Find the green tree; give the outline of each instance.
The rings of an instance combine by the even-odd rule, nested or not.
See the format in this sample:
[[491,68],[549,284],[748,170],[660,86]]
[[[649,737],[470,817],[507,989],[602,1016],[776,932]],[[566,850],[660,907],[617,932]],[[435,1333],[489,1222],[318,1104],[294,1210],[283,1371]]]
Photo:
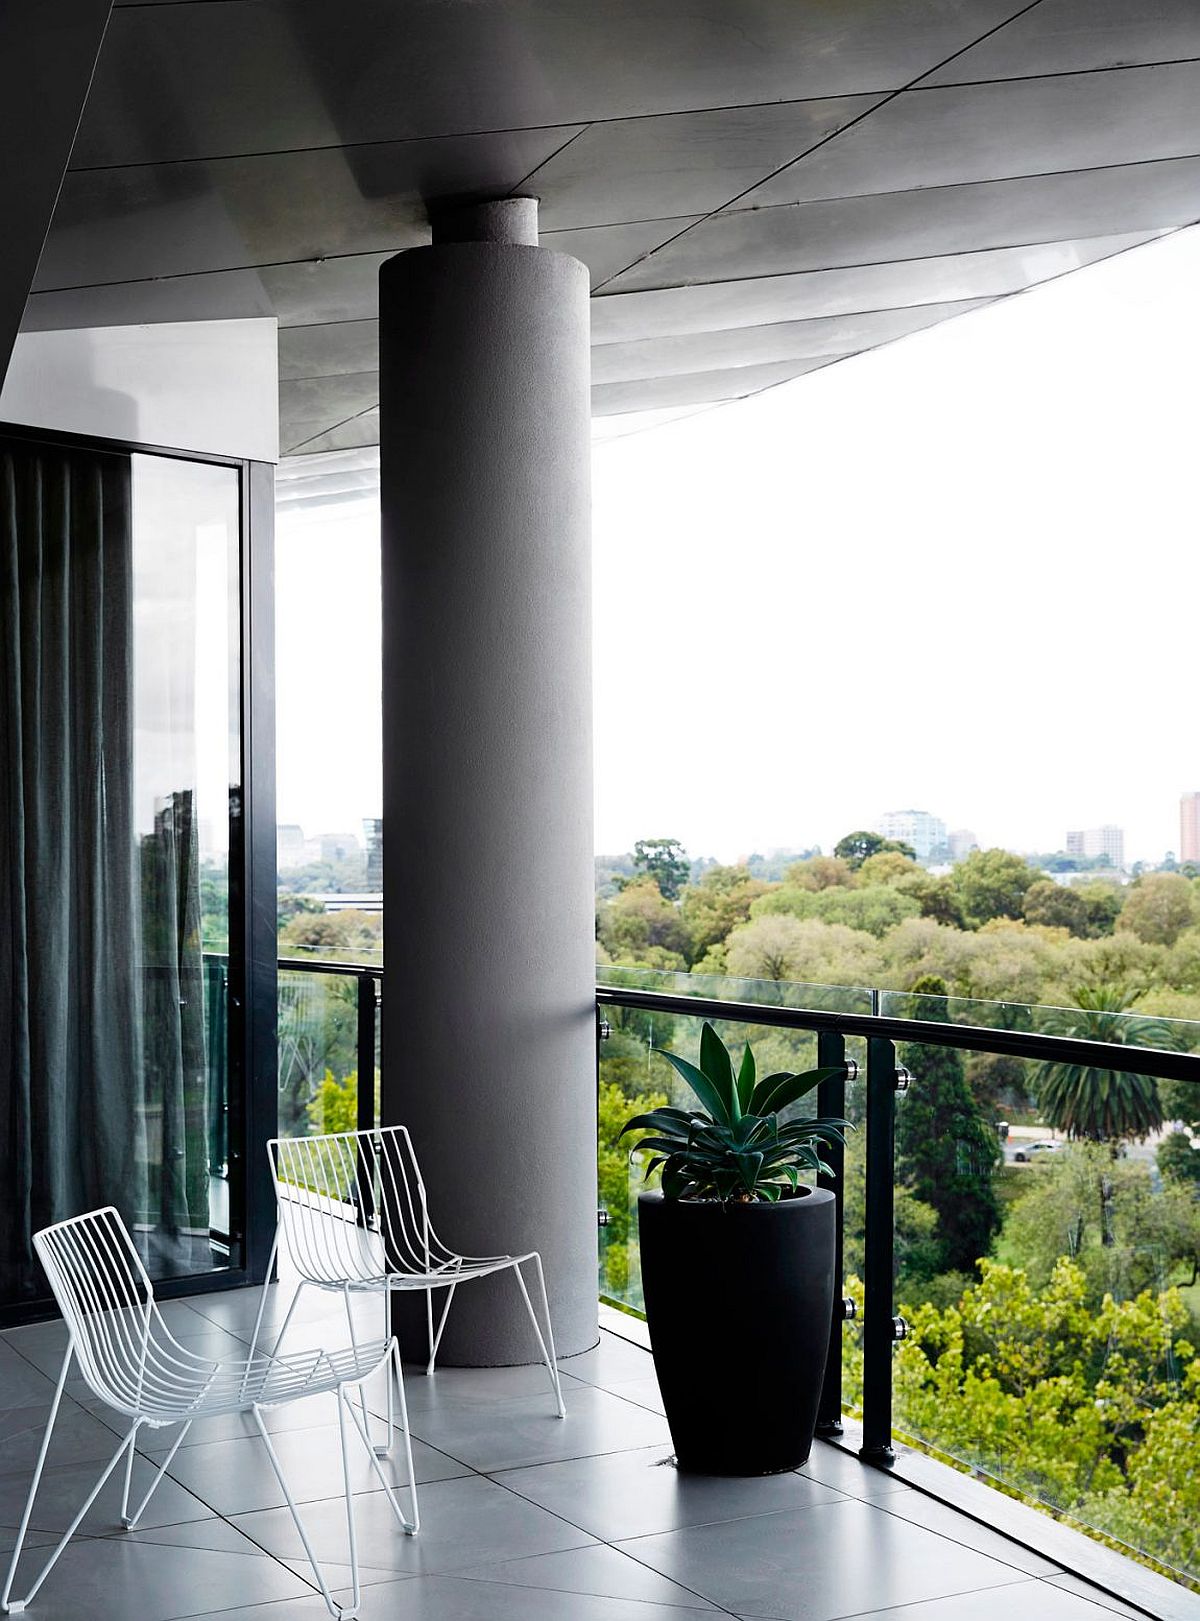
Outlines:
[[919,869],[896,879],[896,887],[900,892],[913,898],[920,906],[920,914],[946,926],[960,930],[966,927],[959,896],[949,876],[934,876]]
[[1023,915],[1026,922],[1031,925],[1065,929],[1075,937],[1086,937],[1090,931],[1088,906],[1080,892],[1049,880],[1038,880],[1027,889],[1023,902]]
[[753,878],[745,866],[717,866],[707,869],[697,882],[688,885],[682,893],[680,915],[689,935],[691,960],[697,961],[712,947],[724,942],[733,928],[749,919],[751,904],[768,891],[771,885],[760,879]]
[[[1099,1069],[1094,1066],[1049,1060],[1037,1065],[1032,1082],[1046,1123],[1072,1137],[1104,1142],[1145,1137],[1162,1125],[1163,1118],[1156,1080],[1136,1074]],[[1053,1009],[1042,1019],[1046,1033],[1099,1041],[1173,1050],[1177,1037],[1165,1020],[1130,1013],[1142,992],[1119,984],[1078,987],[1074,993],[1075,1009]]]
[[1177,873],[1155,872],[1139,877],[1129,891],[1117,923],[1120,929],[1130,931],[1147,944],[1172,947],[1185,930],[1200,921],[1196,892],[1191,881]]
[[618,1143],[619,1134],[629,1118],[667,1105],[668,1099],[666,1092],[629,1090],[608,1077],[610,1067],[606,1064],[598,1095],[598,1181],[600,1204],[607,1214],[607,1225],[603,1230],[604,1245],[601,1266],[601,1291],[632,1305],[641,1303],[630,1295],[631,1287],[640,1276],[635,1238],[637,1193],[644,1185],[640,1165],[633,1161],[626,1145]]
[[815,855],[794,863],[787,868],[784,877],[785,884],[795,888],[814,892],[837,887],[849,887],[855,883],[855,872],[847,861],[837,856]]
[[1102,880],[1080,885],[1073,891],[1083,900],[1086,916],[1086,932],[1089,937],[1099,937],[1111,934],[1122,909],[1124,897],[1122,891],[1116,884]]
[[1200,1191],[1200,1150],[1193,1146],[1193,1141],[1190,1133],[1177,1131],[1168,1134],[1160,1143],[1156,1152],[1156,1163],[1163,1178],[1186,1184]]
[[[910,1090],[899,1102],[896,1117],[897,1175],[911,1187],[917,1199],[937,1212],[939,1255],[936,1270],[973,1273],[978,1260],[987,1254],[1000,1224],[1000,1209],[993,1187],[993,1173],[1001,1155],[995,1129],[986,1121],[968,1084],[961,1054],[952,1048],[907,1042],[903,1048],[903,1061],[914,1077]],[[915,984],[914,1018],[930,1020],[944,1019],[945,982],[934,976],[925,976]]]
[[977,928],[995,918],[1021,918],[1026,894],[1040,876],[1020,857],[1006,850],[994,849],[974,850],[954,867],[951,876],[964,917],[969,926]]
[[635,869],[653,880],[665,900],[676,901],[690,874],[690,865],[681,842],[675,839],[660,838],[637,841],[634,846],[633,859]]
[[904,880],[925,877],[924,870],[912,859],[896,850],[882,850],[863,862],[858,875],[860,884],[866,887],[874,885],[895,885]]
[[897,852],[915,861],[915,850],[904,841],[889,840],[874,831],[866,830],[857,830],[841,838],[834,848],[834,855],[847,862],[856,871],[870,857],[886,851]]
[[599,938],[613,962],[685,969],[690,943],[687,928],[678,908],[665,898],[653,878],[645,877],[628,883],[620,892],[601,904],[598,913]]

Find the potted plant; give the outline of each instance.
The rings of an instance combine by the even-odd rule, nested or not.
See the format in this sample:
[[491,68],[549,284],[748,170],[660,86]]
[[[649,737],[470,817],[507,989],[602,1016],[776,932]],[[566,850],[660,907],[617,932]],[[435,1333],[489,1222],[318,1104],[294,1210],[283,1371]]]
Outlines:
[[699,1067],[669,1051],[663,1055],[698,1099],[698,1108],[663,1107],[631,1118],[621,1133],[646,1132],[634,1147],[652,1153],[645,1175],[661,1170],[661,1188],[638,1195],[642,1280],[653,1356],[679,1468],[698,1472],[745,1475],[779,1472],[804,1464],[811,1448],[830,1337],[835,1281],[835,1197],[801,1178],[829,1169],[821,1157],[821,1145],[843,1141],[844,1120],[828,1119],[781,1120],[782,1112],[838,1070],[776,1073],[759,1080],[749,1043],[735,1075],[730,1052],[707,1021],[701,1035]]

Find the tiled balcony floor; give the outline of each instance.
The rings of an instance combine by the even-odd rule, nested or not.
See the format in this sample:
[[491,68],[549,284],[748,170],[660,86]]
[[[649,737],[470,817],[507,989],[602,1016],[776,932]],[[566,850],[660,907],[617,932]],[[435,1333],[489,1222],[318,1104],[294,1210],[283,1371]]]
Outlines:
[[[364,1585],[363,1616],[372,1621],[698,1621],[706,1614],[799,1621],[854,1617],[898,1621],[1109,1621],[1113,1615],[1142,1616],[1017,1544],[821,1442],[803,1472],[754,1480],[686,1478],[675,1474],[648,1353],[606,1332],[597,1350],[563,1361],[567,1420],[554,1419],[541,1368],[411,1373],[407,1387],[421,1493],[422,1529],[417,1539],[400,1537],[362,1457],[357,1516]],[[195,1426],[138,1531],[119,1529],[115,1477],[28,1611],[40,1621],[163,1621],[220,1614],[222,1621],[318,1621],[325,1613],[260,1441],[237,1418]],[[61,1325],[47,1323],[0,1335],[0,1550],[11,1550],[64,1342]],[[338,1582],[348,1581],[337,1430],[332,1402],[317,1399],[271,1415],[273,1437],[317,1548]],[[97,1404],[76,1380],[56,1437],[35,1520],[39,1546],[65,1525],[116,1441]],[[242,1354],[251,1332],[258,1293],[239,1291],[165,1306],[174,1333],[198,1350]],[[298,1343],[346,1343],[340,1305],[319,1301],[293,1328]],[[149,1480],[150,1456],[134,1471]]]

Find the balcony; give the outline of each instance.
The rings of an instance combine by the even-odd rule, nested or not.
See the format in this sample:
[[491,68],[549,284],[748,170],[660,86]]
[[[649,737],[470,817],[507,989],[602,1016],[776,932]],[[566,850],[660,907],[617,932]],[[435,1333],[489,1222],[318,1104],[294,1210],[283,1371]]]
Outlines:
[[[537,1488],[536,1503],[658,1573],[651,1588],[623,1585],[631,1566],[608,1555],[529,1553],[531,1585],[658,1605],[715,1604],[735,1614],[827,1620],[848,1615],[991,1616],[1016,1597],[998,1590],[1015,1582],[1038,1582],[1020,1596],[1036,1616],[1081,1617],[1099,1611],[1173,1618],[1200,1614],[1189,1538],[1166,1533],[1150,1547],[1131,1538],[1110,1501],[1106,1517],[1093,1497],[1083,1509],[1058,1482],[1036,1475],[1017,1442],[974,1422],[964,1404],[951,1427],[931,1425],[928,1392],[914,1394],[921,1335],[897,1351],[897,1313],[914,1309],[904,1282],[904,1215],[898,1222],[893,1122],[906,1097],[893,1089],[901,1058],[918,1070],[928,1044],[1027,1062],[1074,1055],[1096,1066],[1115,1061],[1114,1046],[1044,1034],[1048,1010],[944,1000],[932,1008],[911,997],[844,987],[785,987],[607,969],[598,993],[600,1042],[602,1198],[598,1275],[606,1330],[599,1351],[562,1362],[575,1399],[567,1429],[556,1435],[539,1413],[535,1370],[438,1373],[435,1397],[414,1379],[414,1430],[423,1443],[511,1489]],[[605,1168],[604,1087],[628,1068],[631,1035],[644,1053],[637,1066],[663,1088],[668,1067],[651,1062],[657,1044],[694,1045],[701,1016],[715,1017],[725,1037],[749,1038],[782,1066],[853,1060],[843,1096],[822,1098],[821,1112],[847,1112],[863,1126],[841,1177],[847,1294],[856,1316],[838,1329],[843,1355],[827,1374],[821,1441],[800,1480],[702,1481],[674,1475],[641,1312],[634,1206],[641,1170],[631,1165],[615,1195]],[[378,1115],[374,1089],[357,1084],[379,1061],[378,966],[288,959],[280,962],[280,1117],[292,1132],[370,1126]],[[1195,1080],[1197,1031],[1178,1022],[1165,1033],[1171,1051],[1121,1053],[1123,1068]],[[879,1551],[867,1570],[854,1557],[813,1559],[809,1536],[843,1535]],[[193,1301],[188,1309],[235,1332],[253,1316],[241,1297]],[[512,1391],[518,1403],[503,1416],[483,1404],[494,1391]],[[1011,1176],[1036,1182],[1042,1171],[1017,1162],[1010,1143]],[[509,1553],[502,1580],[521,1583],[520,1555]],[[871,1272],[872,1244],[883,1261]]]
[[[641,1347],[606,1329],[596,1350],[562,1361],[568,1417],[562,1424],[547,1414],[541,1369],[441,1370],[430,1380],[411,1369],[408,1395],[425,1524],[415,1541],[398,1536],[364,1462],[357,1486],[365,1618],[411,1617],[415,1621],[680,1621],[706,1613],[788,1620],[993,1621],[1019,1609],[1037,1621],[1103,1621],[1111,1616],[1181,1618],[1200,1613],[1200,1600],[1061,1529],[1056,1559],[1033,1552],[1021,1534],[1042,1517],[1020,1507],[1001,1532],[981,1523],[994,1499],[963,1513],[930,1496],[948,1470],[902,1452],[892,1472],[866,1467],[848,1450],[819,1441],[805,1470],[751,1481],[677,1476],[649,1356]],[[112,1481],[34,1603],[41,1621],[91,1621],[95,1616],[222,1617],[222,1621],[313,1621],[326,1615],[260,1442],[231,1420],[216,1439],[208,1425],[177,1452],[143,1529],[125,1534],[117,1518],[120,1483]],[[0,1472],[0,1549],[10,1549],[64,1342],[61,1324],[40,1324],[7,1331],[0,1346],[4,1449]],[[319,1555],[337,1567],[345,1537],[336,1423],[319,1398],[276,1417],[275,1443],[294,1481]],[[81,1382],[73,1381],[35,1522],[39,1547],[62,1528],[114,1439]],[[167,1303],[173,1333],[203,1354],[238,1353],[252,1333],[257,1290]],[[298,1344],[345,1338],[340,1302],[310,1310],[294,1328]],[[1122,1580],[1136,1607],[1075,1574],[1080,1563],[1098,1557],[1100,1581]],[[134,1473],[149,1482],[153,1450],[139,1455]]]

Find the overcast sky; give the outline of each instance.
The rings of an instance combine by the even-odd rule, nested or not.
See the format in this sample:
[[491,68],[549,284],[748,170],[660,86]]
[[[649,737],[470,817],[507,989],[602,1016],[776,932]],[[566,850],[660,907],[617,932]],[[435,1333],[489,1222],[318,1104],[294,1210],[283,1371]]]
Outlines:
[[[692,853],[732,859],[756,850],[824,845],[892,808],[919,807],[975,831],[982,843],[1045,850],[1061,848],[1067,828],[1122,824],[1128,859],[1157,859],[1178,845],[1178,795],[1200,785],[1196,679],[1197,391],[1200,374],[1200,230],[1177,235],[743,402],[596,446],[595,459],[596,850],[616,853],[639,837],[678,836]],[[371,504],[281,520],[278,542],[279,818],[318,832],[353,828],[379,808],[377,521]]]

